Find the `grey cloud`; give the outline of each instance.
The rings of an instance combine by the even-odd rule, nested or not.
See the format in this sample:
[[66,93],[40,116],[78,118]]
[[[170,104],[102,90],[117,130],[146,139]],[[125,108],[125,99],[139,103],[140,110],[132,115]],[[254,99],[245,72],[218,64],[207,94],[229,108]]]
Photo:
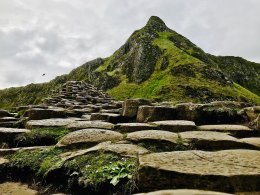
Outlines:
[[[143,26],[151,15],[157,15],[163,19],[169,27],[184,35],[207,52],[218,55],[231,55],[240,56],[260,62],[260,46],[259,42],[260,26],[260,2],[256,0],[186,0],[140,0],[136,1],[116,0],[90,0],[86,1],[78,0],[36,0],[1,0],[0,6],[0,88],[23,85],[34,82],[43,82],[51,79],[58,75],[66,73],[87,61],[99,57],[107,57],[123,44],[133,31]],[[46,77],[41,77],[42,73],[46,73]]]

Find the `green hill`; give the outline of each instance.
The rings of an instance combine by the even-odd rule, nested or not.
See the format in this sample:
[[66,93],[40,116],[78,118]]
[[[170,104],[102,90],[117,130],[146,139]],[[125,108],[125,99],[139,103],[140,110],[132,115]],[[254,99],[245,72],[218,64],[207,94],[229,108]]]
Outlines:
[[7,107],[25,104],[39,103],[42,98],[47,96],[51,90],[61,85],[68,80],[85,80],[110,93],[110,95],[117,99],[122,99],[135,97],[155,99],[159,101],[163,101],[182,102],[186,101],[193,102],[207,102],[217,100],[232,100],[252,102],[256,104],[260,104],[260,64],[250,62],[238,57],[219,57],[208,54],[194,44],[183,36],[168,28],[162,20],[156,16],[152,16],[143,28],[134,32],[122,47],[120,47],[114,54],[107,58],[100,58],[86,63],[70,72],[69,74],[58,77],[48,83],[40,84],[33,84],[23,87],[0,90],[0,107]]

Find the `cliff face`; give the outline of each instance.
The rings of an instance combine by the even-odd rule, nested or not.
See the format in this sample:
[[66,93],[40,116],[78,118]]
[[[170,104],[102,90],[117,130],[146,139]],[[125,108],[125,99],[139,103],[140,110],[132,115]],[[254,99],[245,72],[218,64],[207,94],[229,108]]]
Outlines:
[[[231,100],[246,101],[256,103],[260,103],[260,64],[249,62],[241,58],[233,57],[218,57],[205,53],[203,50],[181,35],[168,28],[162,20],[156,16],[152,16],[143,28],[134,32],[122,47],[120,47],[114,54],[107,58],[100,58],[86,63],[70,72],[69,74],[58,77],[48,83],[37,85],[30,85],[25,87],[8,89],[0,91],[0,100],[3,107],[13,105],[18,105],[32,103],[36,103],[48,94],[50,90],[69,80],[84,80],[100,88],[108,91],[114,98],[119,99],[138,97],[156,99],[160,101],[169,101],[178,102],[182,101],[203,102],[218,100]],[[28,100],[28,91],[32,92]]]

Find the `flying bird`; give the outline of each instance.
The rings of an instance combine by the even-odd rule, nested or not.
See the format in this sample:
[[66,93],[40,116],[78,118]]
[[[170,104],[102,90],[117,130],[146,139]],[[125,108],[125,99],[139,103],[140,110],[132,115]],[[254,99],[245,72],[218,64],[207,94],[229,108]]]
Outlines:
[[43,76],[47,75],[45,74],[45,73],[41,75]]

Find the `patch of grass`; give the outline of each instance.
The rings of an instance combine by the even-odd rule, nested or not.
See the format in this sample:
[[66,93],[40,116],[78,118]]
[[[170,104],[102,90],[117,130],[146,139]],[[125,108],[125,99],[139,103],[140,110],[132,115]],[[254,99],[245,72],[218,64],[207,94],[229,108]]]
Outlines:
[[16,154],[9,155],[6,157],[10,160],[10,165],[17,168],[21,170],[28,170],[28,169],[40,177],[43,177],[53,165],[54,162],[57,162],[58,158],[58,155],[62,153],[61,149],[54,148],[51,148],[47,149],[39,149],[31,151],[22,150],[15,153]]
[[69,130],[63,127],[60,127],[56,128],[39,128],[31,130],[31,132],[24,134],[16,136],[12,145],[15,147],[35,146],[48,145],[52,145],[56,144],[59,140],[61,138],[70,132],[69,131]]
[[137,160],[134,158],[128,158],[119,156],[114,154],[104,153],[93,153],[77,157],[65,163],[65,168],[70,169],[78,170],[73,173],[79,175],[79,182],[85,186],[98,186],[102,183],[108,182],[114,186],[118,185],[122,180],[132,181],[134,178],[136,173],[135,173],[137,165]]

